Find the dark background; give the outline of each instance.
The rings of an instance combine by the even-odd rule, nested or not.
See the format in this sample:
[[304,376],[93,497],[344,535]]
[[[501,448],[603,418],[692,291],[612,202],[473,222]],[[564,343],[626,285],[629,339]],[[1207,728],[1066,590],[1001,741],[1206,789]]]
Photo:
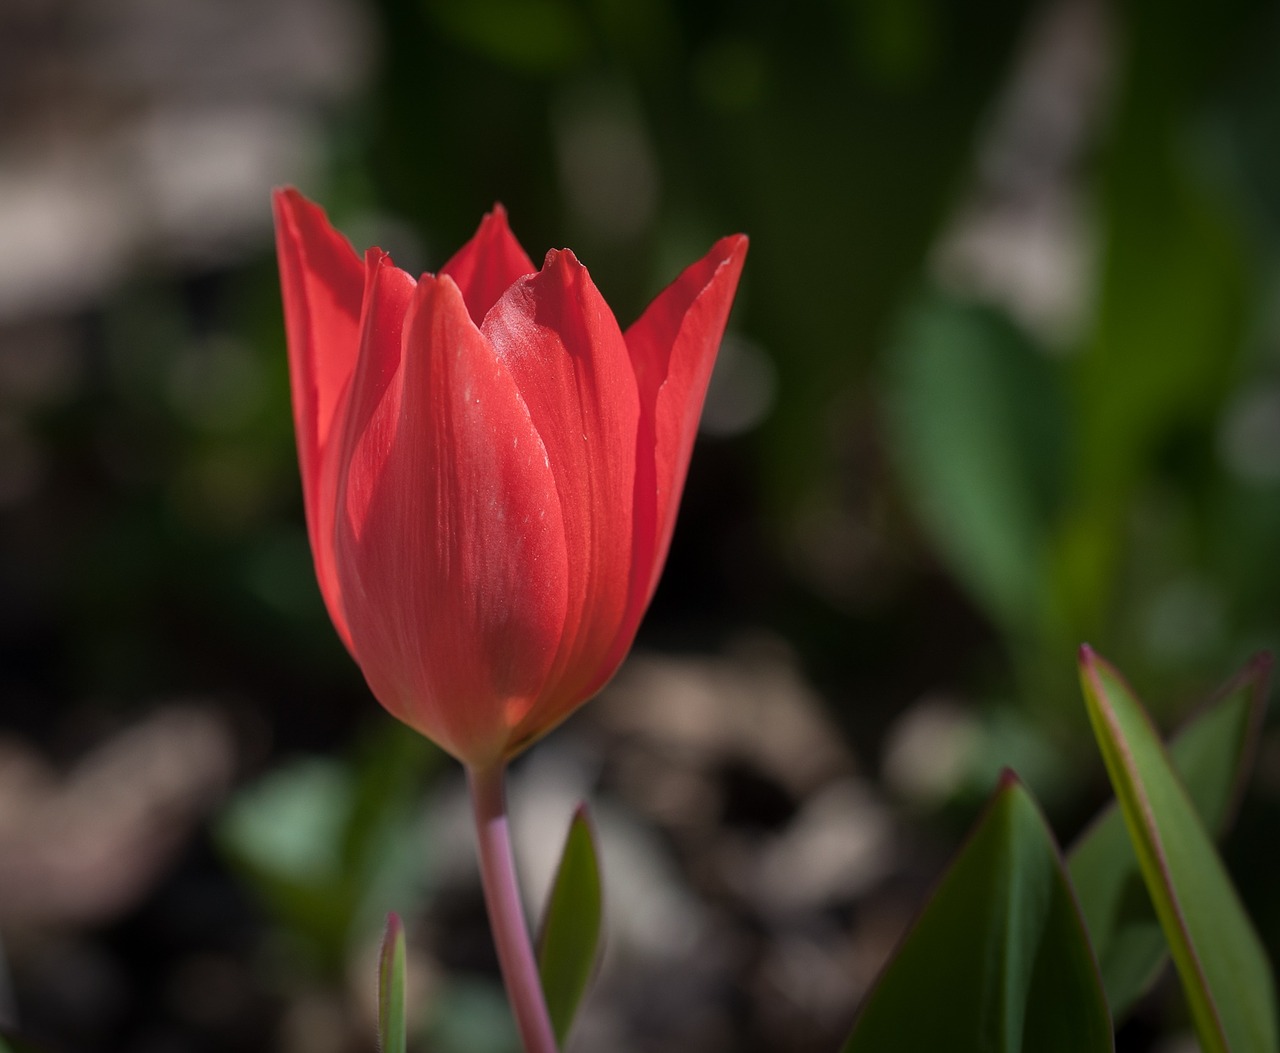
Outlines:
[[[301,511],[270,224],[269,188],[290,182],[321,203],[359,248],[377,242],[411,271],[438,267],[500,200],[529,253],[573,246],[624,323],[720,234],[747,231],[752,250],[708,405],[667,572],[632,658],[611,687],[517,766],[512,793],[528,885],[537,903],[575,799],[590,795],[604,839],[610,949],[574,1049],[834,1050],[863,992],[1006,763],[1020,770],[1067,842],[1106,793],[1075,684],[1074,649],[1084,639],[1118,663],[1167,726],[1280,630],[1280,11],[1265,2],[810,0],[794,4],[599,0],[282,0],[6,0],[0,11],[0,1011],[54,1051],[371,1050],[375,948],[387,908],[407,917],[421,1049],[482,1053],[513,1049],[475,882],[457,768],[381,713],[327,622],[313,578]],[[1228,859],[1275,959],[1280,943],[1279,865],[1269,851],[1280,815],[1280,742],[1272,724]],[[1187,1028],[1176,990],[1166,983],[1120,1034],[1135,1051]]]

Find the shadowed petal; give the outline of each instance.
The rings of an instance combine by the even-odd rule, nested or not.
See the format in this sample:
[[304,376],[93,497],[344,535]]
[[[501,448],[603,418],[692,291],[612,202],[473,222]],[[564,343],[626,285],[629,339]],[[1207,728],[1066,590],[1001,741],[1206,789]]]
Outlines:
[[483,330],[511,373],[548,452],[563,517],[568,554],[568,606],[563,639],[543,697],[524,722],[524,728],[542,733],[602,686],[614,669],[607,661],[627,607],[632,547],[632,508],[639,404],[635,379],[623,337],[613,315],[582,266],[569,250],[549,252],[541,272],[518,281],[487,314]]
[[287,336],[295,427],[308,532],[322,594],[340,635],[349,642],[337,590],[332,541],[332,511],[338,467],[330,439],[355,366],[360,340],[361,299],[365,283],[364,267],[349,243],[329,225],[323,211],[290,188],[273,193],[273,207]]
[[567,557],[559,502],[546,452],[507,368],[472,323],[458,287],[450,278],[424,276],[416,290],[397,353],[378,345],[378,354],[364,353],[354,390],[346,458],[349,465],[336,533],[343,588],[355,652],[375,695],[391,713],[430,737],[470,766],[486,766],[506,751],[511,732],[541,690],[555,658],[565,620]]
[[656,298],[624,335],[636,373],[641,406],[639,453],[636,482],[636,571],[643,576],[631,603],[637,624],[657,584],[668,550],[708,384],[745,259],[748,244],[746,236],[738,235],[719,240],[704,258],[689,267]]
[[484,216],[476,233],[440,270],[440,275],[448,275],[457,283],[473,322],[479,326],[490,309],[516,280],[537,270],[510,230],[504,208],[499,204]]

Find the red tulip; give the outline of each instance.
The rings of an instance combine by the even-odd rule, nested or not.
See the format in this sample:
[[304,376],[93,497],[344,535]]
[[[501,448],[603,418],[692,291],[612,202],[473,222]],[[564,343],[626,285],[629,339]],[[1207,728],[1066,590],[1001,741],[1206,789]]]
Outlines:
[[376,248],[360,259],[319,208],[292,190],[280,190],[273,199],[307,524],[320,586],[334,624],[383,707],[476,770],[501,763],[565,718],[606,684],[629,649],[665,561],[705,392],[745,255],[746,237],[724,238],[662,293],[624,334],[579,260],[569,250],[552,250],[538,272],[512,235],[501,207],[484,217],[476,234],[437,274],[413,279]]

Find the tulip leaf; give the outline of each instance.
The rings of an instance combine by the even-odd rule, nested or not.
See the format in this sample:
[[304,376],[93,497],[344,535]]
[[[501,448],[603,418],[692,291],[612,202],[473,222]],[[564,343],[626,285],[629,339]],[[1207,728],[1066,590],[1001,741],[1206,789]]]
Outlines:
[[959,582],[1003,626],[1024,635],[1041,603],[1042,553],[1055,516],[1065,473],[1066,406],[1060,369],[1011,320],[993,309],[959,303],[938,295],[921,295],[905,314],[891,347],[886,378],[888,421],[901,476],[922,523]]
[[[1069,870],[1096,953],[1113,1015],[1119,1019],[1154,981],[1165,961],[1166,944],[1143,882],[1139,863],[1125,830],[1123,817],[1114,803],[1106,808],[1075,844],[1069,856]],[[1264,703],[1271,662],[1269,657],[1261,654],[1224,688],[1212,703],[1169,742],[1170,757],[1207,829],[1218,835],[1224,832],[1250,766],[1251,754]]]
[[[362,945],[380,929],[391,905],[402,907],[426,894],[416,795],[426,770],[442,755],[416,733],[391,722],[380,722],[371,737],[358,744],[351,759],[302,757],[276,769],[238,791],[223,811],[215,830],[220,849],[272,913],[321,967],[335,974],[342,970],[355,941]],[[430,857],[425,879],[432,880]]]
[[393,912],[388,915],[386,931],[381,949],[379,971],[378,1028],[380,1053],[405,1053],[407,1041],[405,995],[406,951],[403,925],[398,915]]
[[1118,672],[1086,646],[1081,651],[1081,678],[1087,709],[1154,907],[1183,986],[1202,1048],[1208,1053],[1276,1053],[1277,1030],[1271,969],[1261,944],[1187,792],[1145,711]]
[[1030,793],[1007,772],[984,814],[863,1005],[842,1053],[917,1053],[921,1050],[946,1050],[950,1053],[1085,1053],[1113,1050],[1111,1023],[1102,985],[1055,841]]
[[559,1042],[564,1042],[598,958],[601,929],[602,891],[597,849],[586,806],[580,805],[573,816],[559,865],[548,900],[538,941],[538,959],[541,981],[553,1027]]

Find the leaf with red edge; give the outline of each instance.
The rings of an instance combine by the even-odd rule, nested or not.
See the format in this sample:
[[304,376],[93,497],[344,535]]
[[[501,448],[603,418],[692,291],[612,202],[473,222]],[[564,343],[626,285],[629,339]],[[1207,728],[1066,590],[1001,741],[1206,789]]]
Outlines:
[[[1069,854],[1069,869],[1099,963],[1113,1016],[1120,1018],[1155,979],[1166,960],[1166,943],[1143,882],[1141,870],[1117,806],[1112,802],[1078,840]],[[1257,655],[1169,744],[1170,757],[1207,829],[1217,835],[1224,832],[1250,770],[1272,662],[1269,655]]]
[[917,1053],[941,1049],[951,1053],[1104,1053],[1113,1049],[1111,1021],[1097,968],[1054,839],[1032,797],[1010,772],[1006,774],[984,814],[863,1005],[842,1053]]
[[1277,1029],[1271,969],[1262,946],[1186,790],[1145,711],[1117,671],[1085,645],[1080,654],[1081,679],[1089,716],[1141,867],[1142,874],[1183,985],[1202,1047],[1209,1053],[1276,1053]]
[[405,1053],[407,1041],[405,993],[406,951],[403,925],[398,915],[393,912],[388,915],[387,926],[381,950],[379,977],[378,1024],[380,1053]]

